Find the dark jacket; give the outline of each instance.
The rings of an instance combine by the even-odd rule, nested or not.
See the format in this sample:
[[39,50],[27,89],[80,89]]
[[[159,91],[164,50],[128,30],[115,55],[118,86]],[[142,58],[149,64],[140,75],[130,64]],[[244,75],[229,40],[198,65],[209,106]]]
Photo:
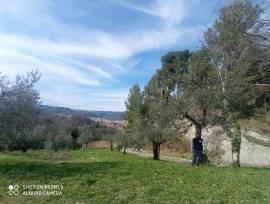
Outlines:
[[201,138],[193,138],[192,142],[192,146],[193,150],[199,151],[203,151],[203,139]]

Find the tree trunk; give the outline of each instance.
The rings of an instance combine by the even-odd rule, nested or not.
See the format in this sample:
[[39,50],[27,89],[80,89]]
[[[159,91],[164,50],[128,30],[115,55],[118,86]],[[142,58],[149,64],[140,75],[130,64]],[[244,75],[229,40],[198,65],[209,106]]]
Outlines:
[[29,148],[23,147],[22,150],[23,153],[26,153],[28,149]]
[[21,149],[23,153],[26,153],[28,149],[28,144],[24,138],[24,141],[22,141]]
[[184,115],[185,118],[192,122],[195,126],[196,130],[196,134],[199,134],[201,138],[202,133],[202,129],[205,124],[206,113],[206,109],[203,109],[203,124],[202,124],[199,122],[197,120],[187,113]]
[[156,160],[160,160],[160,143],[154,142],[152,142],[153,148],[153,159]]
[[236,119],[233,120],[232,128],[233,126],[232,141],[232,150],[233,162],[233,166],[241,167],[240,166],[240,158],[241,142],[241,130],[240,125]]
[[52,148],[56,153],[58,150],[58,149],[55,141],[54,140],[52,144]]
[[110,150],[113,151],[113,141],[110,141]]
[[196,125],[195,123],[196,130],[196,134],[198,134],[201,139],[202,133],[202,127],[200,125]]
[[88,147],[88,141],[86,141],[85,144],[85,149],[89,148]]
[[128,147],[124,146],[123,149],[123,154],[126,154],[126,148]]
[[232,165],[236,167],[240,167],[240,153],[238,152],[232,152]]

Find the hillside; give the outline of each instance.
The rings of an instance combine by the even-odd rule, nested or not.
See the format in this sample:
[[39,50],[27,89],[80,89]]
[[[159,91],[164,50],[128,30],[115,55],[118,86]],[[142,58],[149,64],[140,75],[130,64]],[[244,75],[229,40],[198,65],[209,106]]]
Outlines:
[[91,111],[75,109],[72,109],[64,107],[60,107],[44,105],[41,105],[41,109],[43,112],[54,113],[60,115],[67,116],[72,115],[78,113],[83,113],[90,117],[100,118],[104,119],[115,120],[123,120],[124,114],[124,112],[108,111]]
[[[270,128],[268,124],[261,121],[256,118],[248,118],[240,120],[241,130],[241,138],[240,163],[243,166],[265,166],[270,167],[270,156],[269,158],[270,150]],[[232,160],[231,137],[227,133],[221,126],[209,126],[203,129],[202,136],[204,140],[204,146],[207,153],[211,161],[223,164],[231,164]],[[191,126],[188,131],[185,137],[191,142],[195,134],[195,127]]]
[[[32,151],[24,154],[20,153],[16,153],[0,154],[0,203],[10,204],[15,203],[84,203],[184,203],[269,203],[270,197],[270,173],[269,169],[263,168],[240,168],[205,166],[194,168],[189,164],[160,161],[159,162],[131,155],[124,155],[119,152],[102,149],[51,152],[45,151]],[[39,185],[62,185],[61,196],[54,195],[34,196],[26,196],[22,194],[29,191],[22,188],[25,184],[30,185],[36,184]],[[7,187],[13,183],[19,186],[19,195],[15,196],[9,196]]]

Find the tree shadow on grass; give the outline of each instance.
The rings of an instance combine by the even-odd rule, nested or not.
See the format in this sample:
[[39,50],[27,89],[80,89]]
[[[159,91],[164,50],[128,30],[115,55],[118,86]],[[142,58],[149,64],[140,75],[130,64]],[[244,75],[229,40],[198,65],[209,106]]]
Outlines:
[[109,174],[112,169],[120,166],[122,162],[100,162],[78,163],[70,163],[66,162],[62,163],[44,162],[30,161],[24,162],[18,161],[13,162],[5,162],[0,164],[0,176],[3,178],[8,180],[33,181],[35,180],[40,181],[55,179],[61,179],[70,177],[81,176],[85,174],[95,175],[99,175],[99,177],[103,175]]

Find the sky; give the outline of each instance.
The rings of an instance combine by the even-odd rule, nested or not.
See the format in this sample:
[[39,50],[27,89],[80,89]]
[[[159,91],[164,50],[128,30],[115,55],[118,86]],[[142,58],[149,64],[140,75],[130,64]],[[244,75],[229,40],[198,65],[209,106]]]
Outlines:
[[160,58],[168,52],[186,49],[195,50],[199,48],[202,42],[203,32],[212,24],[218,13],[218,8],[227,1],[219,0],[7,0],[0,0],[0,72],[6,74],[13,80],[17,74],[24,74],[32,70],[38,69],[42,76],[36,87],[40,93],[42,104],[89,110],[125,111],[125,103],[129,90],[134,84],[139,84],[143,88],[152,75],[161,66]]

